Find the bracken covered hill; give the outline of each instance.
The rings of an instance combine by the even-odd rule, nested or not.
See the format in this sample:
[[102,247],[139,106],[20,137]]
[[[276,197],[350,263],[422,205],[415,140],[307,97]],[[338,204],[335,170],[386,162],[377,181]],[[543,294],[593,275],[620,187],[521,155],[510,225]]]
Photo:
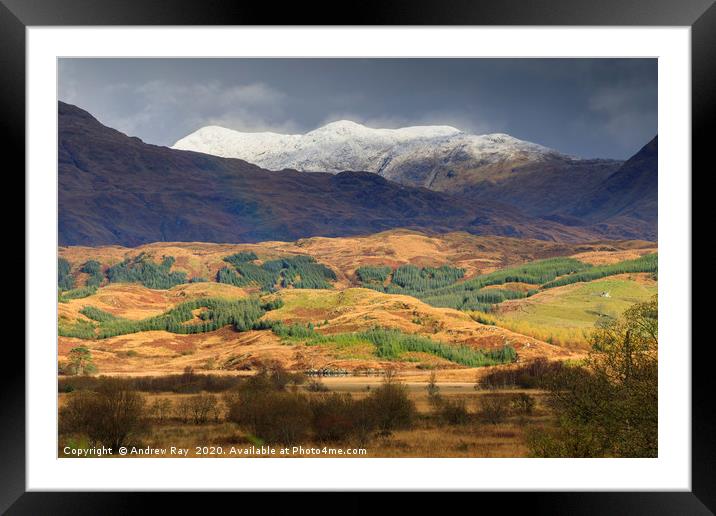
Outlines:
[[[472,380],[475,369],[435,353],[416,351],[403,352],[398,360],[380,355],[369,341],[350,336],[382,327],[409,336],[426,339],[448,349],[497,350],[510,345],[522,361],[540,357],[560,360],[581,357],[583,349],[558,345],[526,333],[481,322],[471,312],[431,305],[412,296],[361,288],[357,268],[368,266],[456,267],[465,271],[463,281],[535,260],[569,256],[598,267],[638,258],[657,251],[650,242],[632,241],[567,244],[546,241],[477,236],[459,232],[439,236],[404,230],[394,230],[365,237],[311,238],[292,242],[272,241],[253,244],[157,243],[131,248],[116,246],[93,247],[77,246],[59,248],[59,256],[67,261],[73,285],[81,290],[89,281],[86,264],[96,260],[102,273],[101,287],[79,297],[64,296],[59,304],[59,355],[61,363],[73,347],[87,346],[102,374],[159,374],[180,372],[186,367],[225,374],[254,370],[264,363],[277,362],[292,370],[335,368],[351,371],[394,367],[411,374],[426,374],[434,368],[452,372],[453,377]],[[267,311],[260,317],[267,327],[238,332],[229,325],[196,333],[155,329],[135,329],[95,338],[71,334],[85,326],[119,318],[124,324],[157,318],[186,303],[204,299],[242,300],[260,297],[263,303],[280,300],[282,305]],[[230,264],[224,259],[240,252],[257,265],[292,256],[309,256],[336,274],[324,289],[290,287],[266,290],[253,283],[242,287],[216,282],[218,271]],[[112,282],[109,268],[140,257],[159,263],[171,256],[171,272],[185,274],[183,283],[165,289],[149,288],[138,283]],[[287,327],[314,327],[310,335],[298,339],[269,329],[273,320]],[[205,307],[194,308],[183,325],[202,324]],[[493,286],[520,290],[519,283]]]
[[585,243],[570,243],[491,236],[482,236],[459,232],[436,235],[410,230],[390,230],[372,235],[334,238],[318,237],[300,239],[296,241],[271,241],[248,244],[221,244],[194,242],[158,242],[131,248],[120,246],[87,247],[83,246],[67,246],[59,248],[59,255],[77,267],[89,259],[96,259],[105,264],[112,264],[145,253],[155,257],[172,256],[176,259],[172,269],[187,273],[189,279],[196,277],[214,278],[219,269],[227,265],[223,257],[242,251],[254,251],[260,258],[269,259],[287,255],[309,255],[332,268],[337,274],[337,288],[355,285],[355,271],[359,266],[385,264],[395,266],[410,264],[421,266],[438,266],[448,263],[466,270],[466,277],[534,260],[561,256],[578,255],[584,261],[589,261],[591,256],[601,257],[604,262],[616,257],[620,260],[632,258],[657,250],[655,244],[647,241],[597,241]]

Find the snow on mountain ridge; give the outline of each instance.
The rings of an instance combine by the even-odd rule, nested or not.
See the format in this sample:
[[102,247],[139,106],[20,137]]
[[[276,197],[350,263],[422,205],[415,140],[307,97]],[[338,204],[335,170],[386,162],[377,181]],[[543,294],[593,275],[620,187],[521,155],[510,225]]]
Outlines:
[[472,135],[450,126],[416,126],[393,129],[375,129],[347,120],[338,120],[303,134],[281,134],[269,132],[247,133],[216,126],[204,127],[176,142],[172,148],[195,151],[225,157],[242,159],[270,170],[294,169],[309,172],[321,171],[335,173],[348,170],[374,172],[390,178],[391,172],[413,164],[425,168],[437,163],[443,166],[452,162],[474,162],[477,166],[516,159],[539,160],[546,156],[559,155],[556,151],[500,133],[481,135]]

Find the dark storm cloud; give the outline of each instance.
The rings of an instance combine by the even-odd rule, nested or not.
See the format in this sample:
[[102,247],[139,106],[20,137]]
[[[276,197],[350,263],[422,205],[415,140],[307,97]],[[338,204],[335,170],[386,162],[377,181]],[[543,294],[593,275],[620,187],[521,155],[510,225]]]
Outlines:
[[653,59],[61,59],[59,69],[59,98],[89,111],[103,123],[151,143],[167,145],[205,125],[220,125],[238,130],[301,133],[338,119],[350,119],[376,128],[432,124],[451,125],[472,133],[502,132],[577,156],[626,158],[657,134],[657,61]]

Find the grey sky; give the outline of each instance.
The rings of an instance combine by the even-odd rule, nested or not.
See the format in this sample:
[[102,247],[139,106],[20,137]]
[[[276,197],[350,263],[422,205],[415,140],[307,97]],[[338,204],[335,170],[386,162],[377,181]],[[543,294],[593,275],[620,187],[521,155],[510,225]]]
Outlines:
[[502,132],[577,156],[627,158],[657,134],[657,59],[107,59],[61,59],[59,67],[59,98],[91,112],[103,123],[152,144],[167,145],[205,125],[219,125],[239,130],[303,133],[333,120],[348,119],[376,128],[432,124],[450,125],[476,134]]

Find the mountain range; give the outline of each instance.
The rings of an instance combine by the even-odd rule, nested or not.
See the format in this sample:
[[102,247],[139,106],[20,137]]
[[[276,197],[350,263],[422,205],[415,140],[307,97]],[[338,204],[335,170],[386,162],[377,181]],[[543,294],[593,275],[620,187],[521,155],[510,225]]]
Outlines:
[[420,186],[440,191],[460,191],[466,171],[476,178],[495,175],[495,170],[526,163],[566,158],[554,150],[504,134],[472,135],[449,126],[420,126],[395,129],[373,129],[347,119],[331,123],[302,135],[287,135],[267,132],[259,133],[246,133],[215,126],[204,127],[176,142],[172,148],[206,153],[224,157],[239,158],[269,170],[293,169],[306,172],[318,171],[336,173],[348,170],[373,172],[392,181],[408,186]]
[[608,238],[656,239],[656,139],[626,163],[610,160],[582,160],[506,135],[474,136],[446,126],[375,130],[344,120],[302,135],[279,135],[272,133],[242,133],[214,127],[201,129],[169,148],[149,144],[105,126],[81,108],[59,102],[59,239],[61,245],[139,244],[154,241],[242,242],[268,240],[293,240],[304,237],[366,234],[397,227],[442,231],[463,230],[473,233],[568,241],[581,241]]
[[[436,191],[469,197],[473,201],[497,201],[510,205],[531,216],[553,217],[557,214],[585,217],[591,205],[583,206],[583,197],[593,192],[604,192],[603,185],[625,162],[611,159],[584,159],[567,155],[541,145],[521,140],[506,134],[473,135],[449,126],[420,126],[395,129],[375,129],[347,120],[333,122],[305,134],[248,133],[215,126],[203,127],[176,142],[172,148],[206,153],[222,157],[242,159],[269,170],[292,169],[305,172],[315,171],[337,173],[348,170],[372,172],[401,185],[423,187]],[[640,180],[632,175],[606,194],[612,199],[626,198],[618,190],[641,180],[643,186],[656,184],[655,179],[644,174]],[[650,232],[649,228],[641,227],[638,231]],[[600,217],[587,217],[592,222]]]

